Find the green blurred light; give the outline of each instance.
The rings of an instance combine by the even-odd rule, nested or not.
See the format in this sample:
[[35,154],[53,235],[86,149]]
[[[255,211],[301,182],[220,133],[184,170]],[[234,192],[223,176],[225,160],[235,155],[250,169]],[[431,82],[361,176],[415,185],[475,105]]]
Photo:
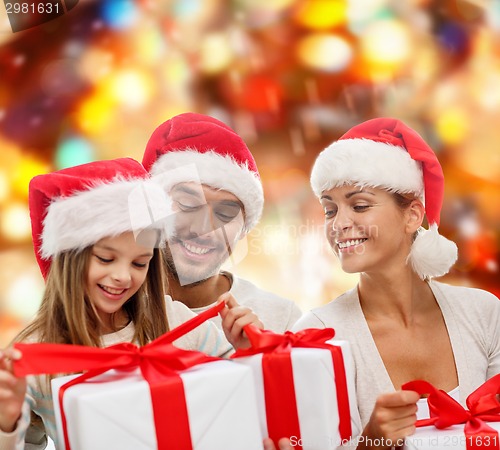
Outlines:
[[70,138],[62,142],[57,149],[54,162],[57,169],[61,169],[87,163],[94,160],[94,152],[92,146],[85,139],[78,137]]
[[385,7],[383,7],[376,12],[373,17],[373,20],[382,20],[393,19],[396,17],[393,11]]

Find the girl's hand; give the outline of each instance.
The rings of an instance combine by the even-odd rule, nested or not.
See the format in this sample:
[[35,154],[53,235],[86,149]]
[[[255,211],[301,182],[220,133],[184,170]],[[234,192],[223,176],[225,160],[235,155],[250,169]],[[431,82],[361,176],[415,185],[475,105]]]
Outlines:
[[[279,450],[294,450],[294,447],[290,444],[290,440],[286,438],[281,438],[278,443],[279,447]],[[269,438],[267,438],[263,440],[264,450],[277,450],[275,444],[274,446],[274,442]]]
[[239,305],[231,294],[225,293],[219,297],[219,301],[223,301],[226,303],[226,307],[220,312],[222,319],[222,327],[228,341],[232,344],[235,349],[242,348],[247,348],[251,345],[243,329],[244,325],[252,324],[262,329],[263,325],[255,313],[250,308]]
[[12,360],[17,360],[21,358],[21,353],[17,350],[11,348],[4,350],[0,350],[0,430],[7,432],[11,432],[15,430],[17,422],[21,414],[23,404],[26,392],[26,380],[24,377],[18,378],[13,374]]
[[[398,447],[404,445],[404,438],[414,433],[416,419],[417,405],[420,395],[413,391],[397,391],[392,393],[382,394],[377,398],[373,412],[360,440],[360,444],[357,449],[389,449],[393,446]],[[371,443],[379,443],[382,445],[376,446],[372,445]]]

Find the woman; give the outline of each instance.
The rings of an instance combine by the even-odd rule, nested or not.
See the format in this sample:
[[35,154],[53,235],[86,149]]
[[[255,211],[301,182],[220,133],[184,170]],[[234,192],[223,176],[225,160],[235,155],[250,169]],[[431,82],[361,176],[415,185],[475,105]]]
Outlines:
[[[312,170],[311,184],[324,209],[327,239],[346,273],[360,273],[358,286],[333,301],[306,314],[294,326],[295,330],[312,327],[333,327],[336,331],[336,338],[350,341],[356,367],[356,382],[358,406],[364,429],[363,434],[350,444],[359,448],[387,448],[402,445],[404,437],[414,433],[416,418],[426,416],[425,401],[415,392],[400,390],[402,384],[413,379],[425,379],[464,404],[466,398],[473,390],[500,371],[500,301],[490,293],[476,289],[450,286],[432,280],[447,273],[457,257],[456,245],[438,234],[439,217],[443,199],[444,181],[441,167],[433,151],[417,133],[400,121],[392,118],[376,118],[354,127],[319,155]],[[426,216],[430,230],[420,227]]]

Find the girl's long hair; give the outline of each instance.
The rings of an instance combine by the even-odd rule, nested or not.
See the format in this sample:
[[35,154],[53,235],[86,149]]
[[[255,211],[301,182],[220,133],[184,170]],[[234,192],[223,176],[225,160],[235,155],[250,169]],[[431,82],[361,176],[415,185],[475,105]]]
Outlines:
[[[15,341],[29,341],[83,345],[97,347],[102,347],[99,319],[87,293],[86,282],[92,246],[80,251],[68,251],[54,257],[46,282],[46,287],[39,310],[33,321],[16,337]],[[169,330],[164,294],[166,283],[164,275],[163,262],[158,248],[155,248],[145,281],[138,291],[123,306],[130,320],[134,322],[135,330],[133,341],[139,345],[145,345]]]

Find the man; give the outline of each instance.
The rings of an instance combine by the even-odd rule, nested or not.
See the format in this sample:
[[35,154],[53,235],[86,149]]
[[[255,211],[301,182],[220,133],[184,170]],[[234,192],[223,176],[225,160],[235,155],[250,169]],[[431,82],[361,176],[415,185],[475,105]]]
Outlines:
[[160,125],[153,133],[147,144],[143,160],[144,167],[161,183],[172,198],[175,215],[175,236],[169,240],[165,252],[165,259],[168,269],[169,293],[174,299],[183,302],[197,314],[210,307],[222,293],[229,291],[239,303],[252,309],[258,316],[266,328],[280,333],[290,328],[301,315],[300,309],[291,301],[260,289],[250,282],[221,269],[224,262],[231,257],[235,245],[256,225],[262,213],[264,199],[262,186],[254,158],[243,140],[228,126],[213,117],[194,113],[185,113],[174,117]]

